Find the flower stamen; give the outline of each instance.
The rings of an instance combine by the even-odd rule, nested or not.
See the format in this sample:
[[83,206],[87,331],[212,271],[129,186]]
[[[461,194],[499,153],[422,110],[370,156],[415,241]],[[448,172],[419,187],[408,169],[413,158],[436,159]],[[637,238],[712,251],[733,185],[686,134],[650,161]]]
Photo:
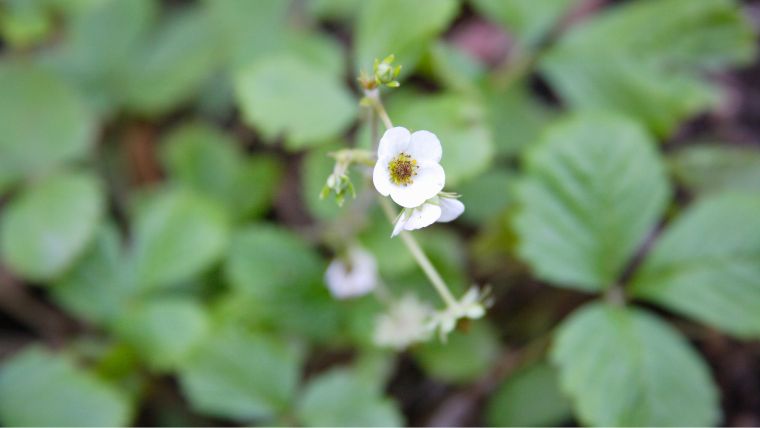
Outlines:
[[413,183],[413,177],[417,175],[417,171],[419,167],[416,160],[406,153],[402,152],[388,164],[388,168],[391,180],[394,184],[406,186]]

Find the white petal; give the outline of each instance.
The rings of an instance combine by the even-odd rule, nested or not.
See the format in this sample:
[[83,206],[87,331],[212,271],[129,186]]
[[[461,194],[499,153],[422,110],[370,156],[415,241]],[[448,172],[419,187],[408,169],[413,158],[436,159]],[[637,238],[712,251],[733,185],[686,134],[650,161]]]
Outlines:
[[388,196],[394,185],[391,180],[390,173],[388,166],[390,161],[389,158],[380,158],[376,163],[373,172],[373,182],[376,189],[382,196]]
[[409,210],[404,209],[398,217],[393,230],[391,237],[397,236],[403,229],[405,224],[408,219],[410,214]]
[[407,147],[406,151],[410,156],[418,161],[425,161],[440,162],[442,155],[442,148],[439,140],[436,135],[428,131],[422,130],[411,134],[409,146]]
[[351,265],[350,271],[342,260],[336,259],[331,262],[325,274],[325,281],[331,293],[335,298],[342,299],[361,296],[368,293],[373,290],[377,282],[377,265],[373,256],[365,251],[354,248],[349,253]]
[[457,199],[440,197],[439,200],[439,204],[441,208],[442,212],[438,222],[448,222],[452,221],[458,217],[463,213],[465,208],[463,203]]
[[405,186],[393,185],[390,191],[391,198],[398,204],[404,207],[411,208],[417,207],[421,205],[429,199],[437,195],[443,188],[445,184],[445,174],[443,169],[439,164],[432,162],[422,162],[419,166],[416,177],[414,176],[412,184]]
[[409,230],[414,230],[426,227],[436,222],[441,215],[441,208],[437,205],[429,203],[426,203],[421,206],[414,209],[406,222],[405,221],[404,229]]
[[378,158],[392,158],[407,149],[409,145],[411,136],[408,129],[401,127],[394,127],[386,131],[381,138],[378,147]]

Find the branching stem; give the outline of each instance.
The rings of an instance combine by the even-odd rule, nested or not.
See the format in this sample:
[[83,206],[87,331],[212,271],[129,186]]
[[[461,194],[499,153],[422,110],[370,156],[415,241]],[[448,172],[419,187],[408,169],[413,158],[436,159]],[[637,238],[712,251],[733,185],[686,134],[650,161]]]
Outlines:
[[[453,295],[438,271],[433,265],[413,235],[406,231],[401,231],[400,236],[405,245],[417,263],[426,275],[435,289],[446,304],[450,307],[455,307],[457,304],[457,300]],[[380,98],[378,89],[364,91],[365,95],[377,116],[382,120],[388,130],[394,126],[388,115]],[[392,205],[387,198],[380,197],[381,206],[392,225],[397,215]],[[377,120],[372,120],[372,135],[377,136]],[[375,140],[372,145],[376,144]]]

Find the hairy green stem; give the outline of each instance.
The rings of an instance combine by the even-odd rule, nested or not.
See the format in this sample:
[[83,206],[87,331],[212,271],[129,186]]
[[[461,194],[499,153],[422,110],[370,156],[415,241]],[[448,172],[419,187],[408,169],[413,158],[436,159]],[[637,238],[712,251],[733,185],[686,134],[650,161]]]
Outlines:
[[[453,307],[457,305],[457,301],[445,283],[441,276],[424,252],[415,238],[408,231],[401,231],[400,236],[406,247],[412,255],[417,263],[426,275],[437,292],[448,306]],[[381,206],[392,225],[397,214],[396,214],[389,200],[384,197],[380,197]]]
[[[426,275],[435,289],[446,304],[450,307],[454,307],[458,304],[456,299],[437,270],[433,265],[415,238],[408,231],[402,231],[400,235],[403,242],[417,263]],[[379,96],[379,90],[365,91],[365,96],[369,99],[373,109],[378,117],[382,120],[386,128],[389,129],[393,127],[392,121],[390,119]],[[392,225],[397,215],[397,214],[388,199],[384,197],[380,197],[381,206]],[[377,120],[372,120],[372,134],[376,139],[377,133]],[[376,142],[373,137],[373,147]]]

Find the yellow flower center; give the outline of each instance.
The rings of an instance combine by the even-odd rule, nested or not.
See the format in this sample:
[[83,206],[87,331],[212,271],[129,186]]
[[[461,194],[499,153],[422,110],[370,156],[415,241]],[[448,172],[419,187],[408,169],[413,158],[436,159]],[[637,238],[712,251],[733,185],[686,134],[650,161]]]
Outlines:
[[413,177],[417,175],[418,166],[417,161],[407,154],[401,152],[398,156],[389,162],[388,167],[390,174],[391,180],[394,184],[406,186],[413,183]]

